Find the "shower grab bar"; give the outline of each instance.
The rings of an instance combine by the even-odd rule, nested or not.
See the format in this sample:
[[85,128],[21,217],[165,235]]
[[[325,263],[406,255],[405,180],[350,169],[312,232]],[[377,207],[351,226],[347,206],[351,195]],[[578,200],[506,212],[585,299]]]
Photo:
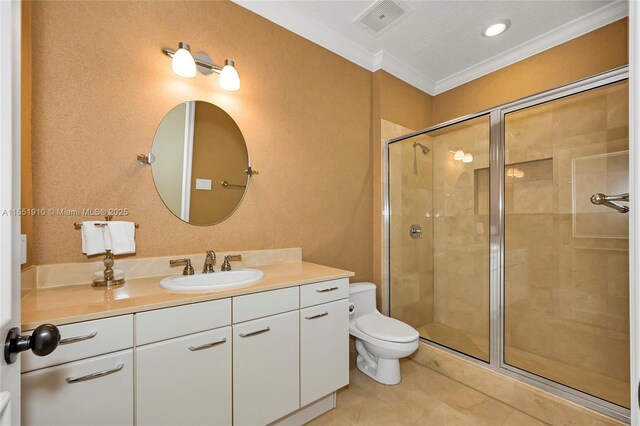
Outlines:
[[620,213],[626,213],[629,211],[629,207],[619,204],[615,201],[629,202],[629,193],[625,193],[614,195],[606,195],[601,193],[597,193],[592,195],[590,199],[592,204],[597,205],[602,205],[616,210]]

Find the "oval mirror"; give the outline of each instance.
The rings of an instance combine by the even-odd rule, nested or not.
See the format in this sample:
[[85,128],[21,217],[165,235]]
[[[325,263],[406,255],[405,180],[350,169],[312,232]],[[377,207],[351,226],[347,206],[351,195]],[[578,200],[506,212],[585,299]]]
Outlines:
[[241,202],[248,183],[247,169],[249,165],[248,151],[242,133],[233,119],[222,109],[212,104],[202,101],[189,101],[175,107],[166,114],[155,133],[151,153],[155,159],[151,164],[153,179],[157,190],[166,207],[178,218],[193,225],[211,225],[221,222],[232,214]]

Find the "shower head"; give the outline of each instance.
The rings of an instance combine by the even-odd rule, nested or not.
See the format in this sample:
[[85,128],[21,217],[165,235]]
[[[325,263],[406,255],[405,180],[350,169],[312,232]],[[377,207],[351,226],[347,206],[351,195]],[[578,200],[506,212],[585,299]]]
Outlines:
[[414,142],[413,147],[419,146],[424,154],[428,154],[431,150],[430,148],[418,142]]

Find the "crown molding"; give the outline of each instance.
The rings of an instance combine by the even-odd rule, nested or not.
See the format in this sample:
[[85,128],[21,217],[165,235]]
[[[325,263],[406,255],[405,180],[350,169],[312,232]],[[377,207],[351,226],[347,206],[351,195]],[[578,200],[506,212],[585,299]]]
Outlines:
[[628,15],[628,1],[617,0],[552,30],[542,34],[528,41],[499,54],[482,61],[436,82],[434,94],[436,95],[488,74],[561,44],[618,20]]
[[376,53],[374,59],[374,71],[381,69],[391,74],[397,78],[417,88],[426,93],[432,95],[435,91],[437,82],[417,70],[383,49]]
[[374,64],[375,54],[361,47],[346,37],[315,20],[304,15],[299,14],[287,6],[287,2],[274,1],[232,0],[232,2],[316,44],[370,71],[374,71]]
[[624,0],[615,1],[508,50],[437,81],[412,67],[385,50],[371,52],[355,43],[346,37],[311,18],[297,13],[287,6],[287,2],[244,0],[231,0],[236,4],[259,15],[292,32],[372,72],[381,69],[430,95],[434,96],[544,51],[620,19],[628,15],[628,2]]

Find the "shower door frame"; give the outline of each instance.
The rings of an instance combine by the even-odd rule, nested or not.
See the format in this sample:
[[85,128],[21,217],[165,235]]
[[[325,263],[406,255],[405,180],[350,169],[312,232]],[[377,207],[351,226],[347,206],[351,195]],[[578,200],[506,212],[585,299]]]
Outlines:
[[[600,74],[486,110],[456,118],[412,133],[384,141],[383,176],[383,282],[384,286],[383,303],[387,314],[391,313],[390,298],[390,199],[389,176],[389,146],[394,143],[483,116],[488,116],[490,120],[489,163],[490,168],[489,257],[489,280],[490,300],[489,319],[490,323],[489,344],[490,351],[488,363],[421,337],[422,342],[548,392],[615,418],[629,422],[631,414],[630,410],[615,404],[562,384],[505,363],[504,356],[504,301],[505,209],[504,162],[505,140],[505,115],[517,111],[629,79],[628,65]],[[633,220],[630,214],[630,226],[629,241],[631,246]],[[633,184],[631,180],[633,165],[630,165],[630,190]],[[634,266],[630,251],[630,269]],[[633,141],[629,140],[630,149]],[[635,405],[632,399],[629,404]]]

